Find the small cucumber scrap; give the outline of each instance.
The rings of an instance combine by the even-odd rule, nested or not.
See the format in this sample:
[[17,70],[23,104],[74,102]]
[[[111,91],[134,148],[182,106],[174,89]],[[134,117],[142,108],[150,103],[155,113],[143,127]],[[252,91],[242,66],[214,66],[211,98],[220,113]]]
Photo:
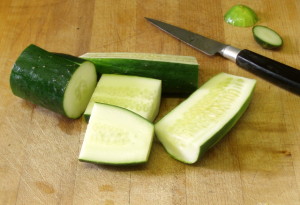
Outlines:
[[111,74],[103,74],[100,79],[94,92],[92,96],[84,114],[86,121],[88,121],[90,115],[94,104],[96,103],[102,103],[109,104],[125,108],[140,115],[148,120],[152,122],[156,117],[159,111],[160,102],[161,98],[161,80],[155,79],[136,76],[123,75]]
[[199,65],[196,58],[191,56],[170,55],[150,53],[141,53],[114,52],[110,53],[87,53],[79,57],[90,61],[95,64],[98,75],[105,74],[115,74],[130,75],[158,79],[162,80],[162,94],[169,96],[187,96],[189,95],[198,88],[198,75]]
[[81,161],[104,164],[111,164],[115,165],[122,164],[135,164],[147,162],[153,140],[154,132],[154,125],[142,117],[128,110],[115,106],[96,103],[93,108],[89,123],[87,127],[79,157],[80,162]]
[[258,20],[258,18],[256,14],[250,7],[243,5],[235,5],[228,10],[224,16],[224,18],[225,22],[234,26],[243,27],[249,27],[255,25],[255,24]]
[[252,31],[255,41],[264,48],[267,49],[275,49],[279,48],[283,45],[283,41],[281,36],[278,33],[271,29],[265,26],[257,25],[252,28]]
[[70,118],[79,118],[85,110],[88,103],[97,83],[97,75],[95,67],[92,63],[86,60],[75,57],[71,59],[49,52],[35,45],[29,45],[21,54],[16,61],[12,69],[10,77],[10,85],[13,93],[17,96],[48,109],[66,116]]
[[236,123],[245,111],[249,104],[256,81],[251,79],[236,76],[224,73],[220,73],[207,82],[196,91],[193,94],[155,124],[155,133],[159,140],[170,155],[179,161],[190,164],[195,163],[204,153],[221,139]]

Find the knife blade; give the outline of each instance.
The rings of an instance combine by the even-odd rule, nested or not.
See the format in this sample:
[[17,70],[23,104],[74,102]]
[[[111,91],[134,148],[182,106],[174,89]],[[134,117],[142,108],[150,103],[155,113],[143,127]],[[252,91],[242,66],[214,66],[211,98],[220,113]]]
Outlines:
[[272,83],[296,94],[300,95],[300,70],[261,55],[247,49],[240,49],[214,40],[201,35],[167,23],[157,20],[150,18],[145,17],[145,19],[160,29],[185,43],[198,50],[210,56],[218,54],[236,63],[240,67],[245,69],[267,80]]

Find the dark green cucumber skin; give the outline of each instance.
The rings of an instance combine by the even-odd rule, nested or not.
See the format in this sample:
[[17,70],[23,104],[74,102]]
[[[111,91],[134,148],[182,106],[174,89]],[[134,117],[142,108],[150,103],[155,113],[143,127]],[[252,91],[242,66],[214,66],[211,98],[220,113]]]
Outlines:
[[119,166],[127,166],[142,165],[147,163],[148,159],[147,159],[144,161],[134,162],[136,161],[131,162],[121,163],[114,163],[99,161],[93,161],[81,159],[79,159],[80,162],[84,162],[98,165],[99,164],[104,165]]
[[86,61],[87,61],[87,60],[74,56],[69,54],[61,53],[53,53],[55,52],[51,53],[54,54],[58,56],[63,58],[72,62],[76,62],[76,63],[80,64]]
[[188,96],[198,88],[198,65],[192,64],[186,64],[166,62],[157,62],[148,60],[126,59],[105,58],[97,59],[83,58],[90,61],[95,65],[98,74],[116,74],[133,75],[137,76],[153,78],[162,80],[162,94],[169,96]]
[[[31,44],[26,48],[24,50],[18,58],[13,66],[10,77],[10,84],[13,94],[19,97],[63,115],[66,115],[63,106],[64,95],[67,85],[73,74],[76,71],[80,64],[66,59],[62,57],[47,51],[35,45]],[[82,59],[78,59],[78,62],[82,62]]]
[[90,115],[84,115],[86,114],[83,115],[85,122],[87,122],[88,124],[90,117]]

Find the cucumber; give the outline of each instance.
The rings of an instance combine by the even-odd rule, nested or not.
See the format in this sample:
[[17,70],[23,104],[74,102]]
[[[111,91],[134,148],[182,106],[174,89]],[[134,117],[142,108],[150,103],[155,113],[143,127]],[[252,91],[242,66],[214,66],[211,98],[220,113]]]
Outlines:
[[202,86],[189,97],[155,124],[155,132],[159,140],[163,145],[167,152],[176,159],[182,162],[190,164],[195,163],[206,151],[220,140],[235,124],[242,115],[248,106],[255,86],[256,81],[251,79],[236,76],[224,73],[220,73],[211,79]]
[[117,74],[130,75],[153,78],[162,80],[162,94],[169,96],[185,96],[189,95],[198,88],[198,68],[199,66],[195,57],[187,56],[167,55],[161,54],[139,53],[87,53],[79,57],[81,57],[94,63],[99,74]]
[[95,90],[84,113],[85,120],[88,121],[90,115],[95,102],[109,104],[125,108],[134,112],[140,115],[148,120],[152,122],[156,117],[159,111],[160,102],[161,98],[161,80],[142,77],[137,76],[133,76],[113,74],[103,74],[100,79]]
[[255,41],[264,48],[267,49],[275,49],[279,48],[283,45],[283,41],[281,36],[278,33],[271,29],[265,26],[257,25],[252,28],[252,31]]
[[224,16],[224,18],[225,22],[234,26],[243,27],[248,27],[252,26],[256,24],[258,20],[258,18],[255,12],[250,7],[243,5],[238,4],[240,5],[235,5],[228,10]]
[[12,69],[10,77],[10,84],[13,94],[24,99],[53,111],[74,119],[80,117],[85,110],[91,96],[97,84],[97,75],[95,67],[92,63],[80,58],[74,58],[71,60],[49,52],[33,44],[26,47],[16,61]]
[[120,107],[104,104],[95,103],[85,135],[81,150],[79,156],[80,161],[105,164],[135,164],[147,162],[153,140],[154,132],[154,125],[142,117],[126,109]]

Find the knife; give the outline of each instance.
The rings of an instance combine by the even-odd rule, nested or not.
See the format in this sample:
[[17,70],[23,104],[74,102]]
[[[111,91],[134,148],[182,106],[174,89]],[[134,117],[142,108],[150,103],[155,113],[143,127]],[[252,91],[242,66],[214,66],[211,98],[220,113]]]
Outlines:
[[210,56],[218,54],[234,62],[239,66],[283,88],[296,94],[300,95],[300,70],[297,69],[276,61],[251,51],[246,49],[242,50],[232,46],[221,43],[203,36],[181,28],[153,19],[145,17],[145,19],[154,25],[167,33],[191,46],[196,49]]

